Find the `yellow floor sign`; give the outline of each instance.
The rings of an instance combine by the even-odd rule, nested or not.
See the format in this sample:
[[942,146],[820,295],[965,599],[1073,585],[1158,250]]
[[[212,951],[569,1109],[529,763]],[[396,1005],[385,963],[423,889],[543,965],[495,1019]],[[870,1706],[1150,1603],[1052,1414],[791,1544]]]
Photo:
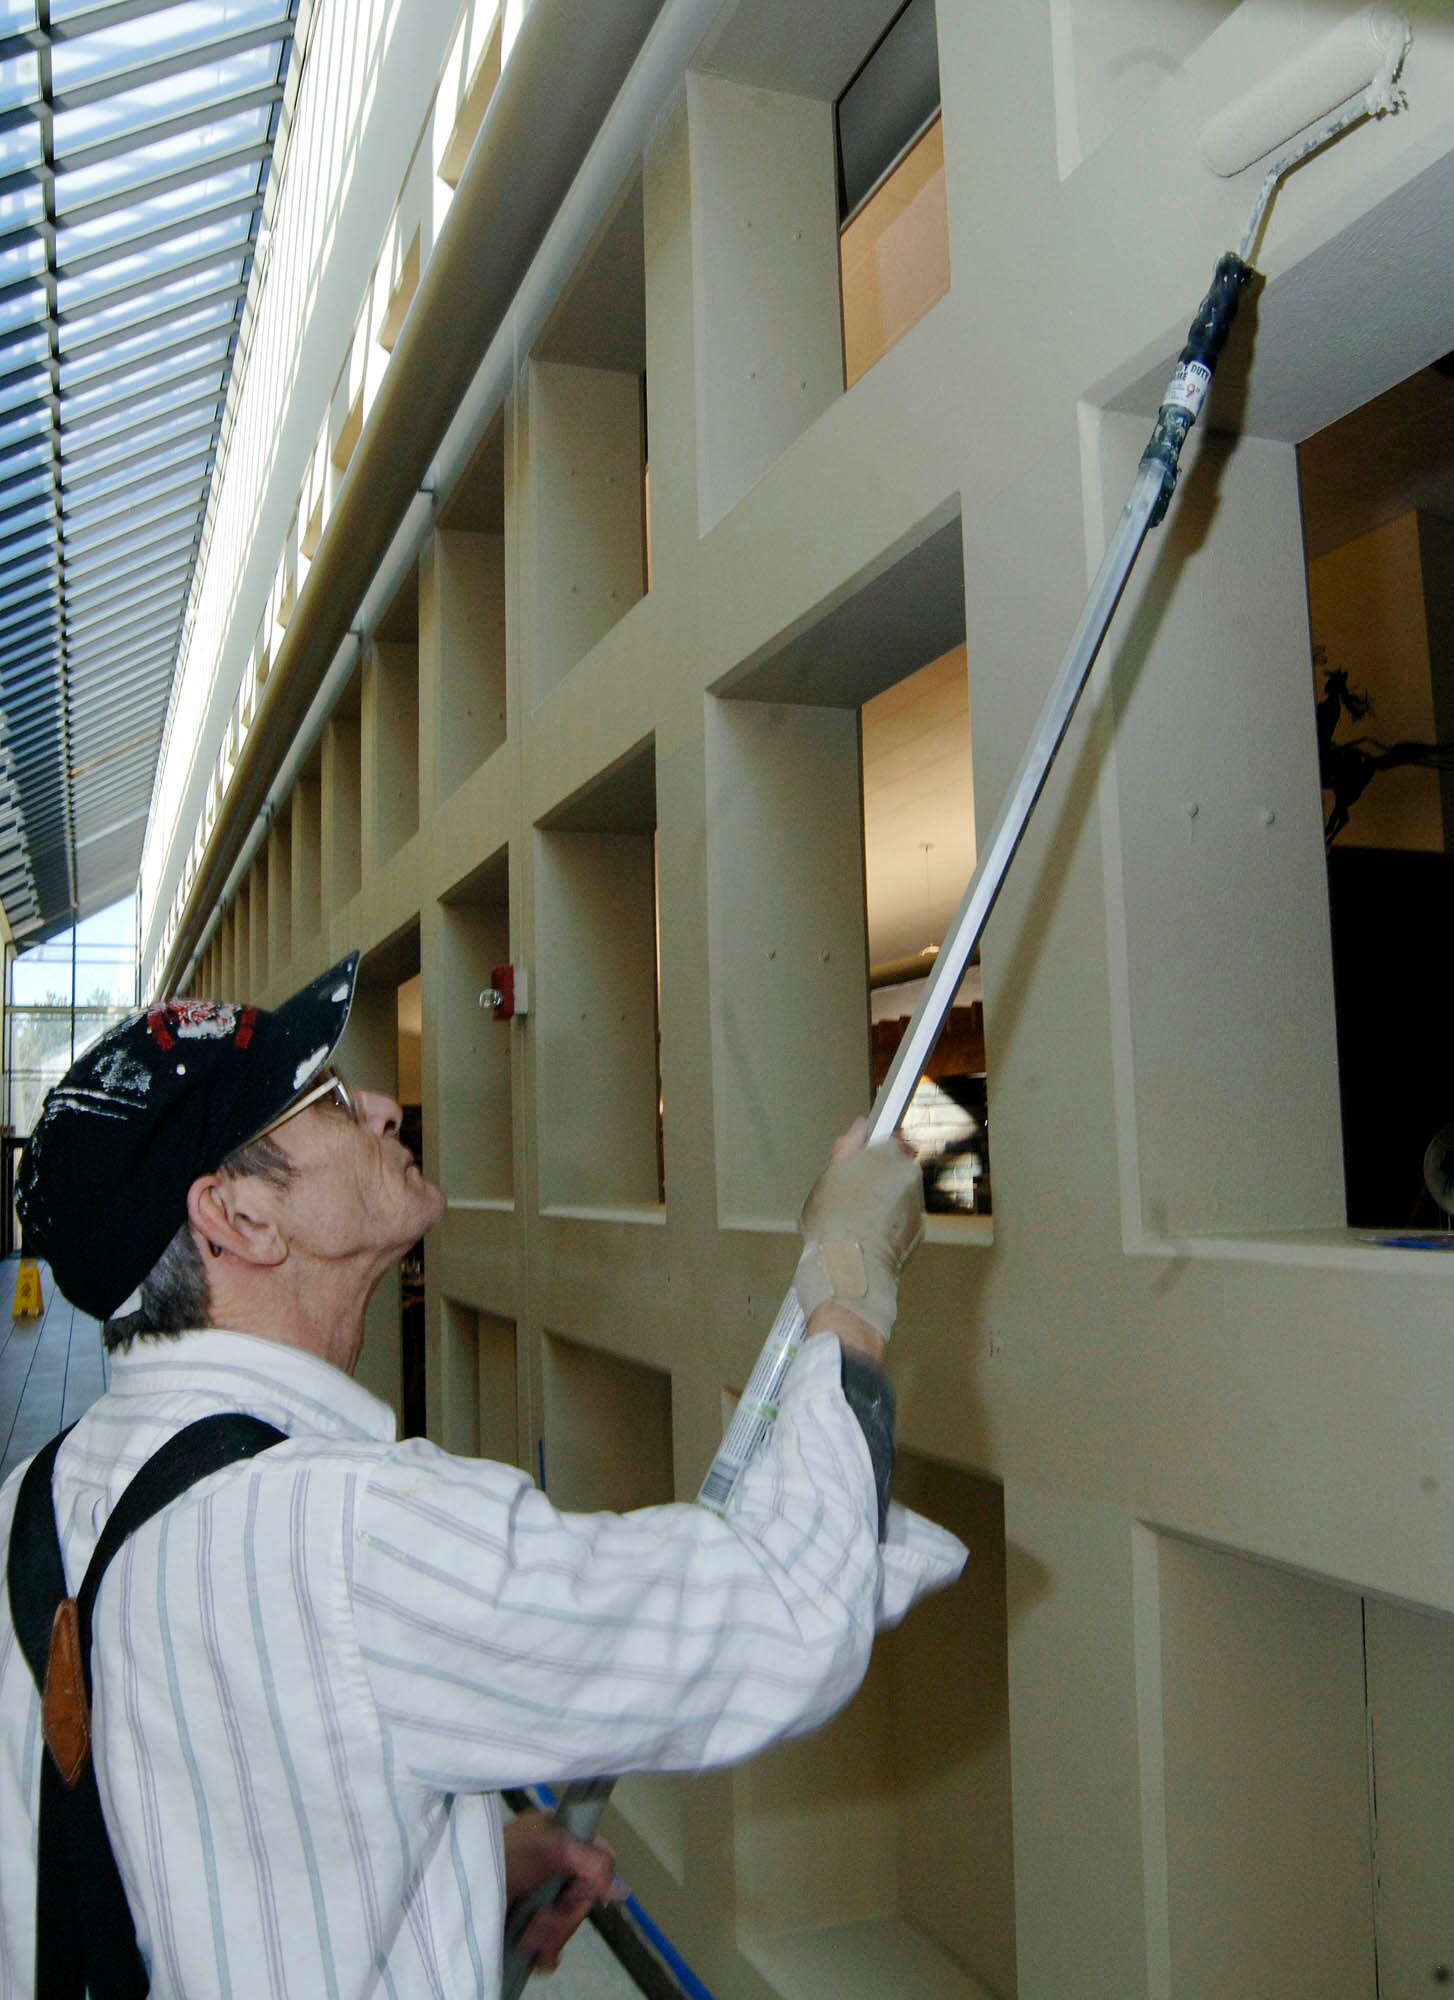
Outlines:
[[38,1265],[35,1259],[22,1258],[18,1266],[12,1311],[12,1318],[39,1317],[44,1311]]

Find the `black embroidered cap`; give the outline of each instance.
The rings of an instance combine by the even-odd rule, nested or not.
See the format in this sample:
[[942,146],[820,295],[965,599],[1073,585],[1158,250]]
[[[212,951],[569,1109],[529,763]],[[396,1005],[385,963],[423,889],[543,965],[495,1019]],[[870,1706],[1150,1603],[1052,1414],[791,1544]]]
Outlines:
[[115,1313],[152,1267],[185,1218],[187,1189],[283,1111],[329,1061],[347,1023],[359,963],[355,952],[272,1011],[230,1002],[183,1000],[160,1003],[112,1029],[80,1056],[45,1101],[18,1171],[15,1199],[27,1252],[49,1260],[59,1289],[74,1303],[101,1320]]

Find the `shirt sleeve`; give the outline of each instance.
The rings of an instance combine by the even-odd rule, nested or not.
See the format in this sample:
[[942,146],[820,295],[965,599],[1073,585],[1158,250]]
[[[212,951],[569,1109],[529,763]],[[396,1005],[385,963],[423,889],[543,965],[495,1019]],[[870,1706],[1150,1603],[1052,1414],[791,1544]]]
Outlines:
[[876,1622],[892,1622],[915,1596],[957,1575],[966,1553],[954,1538],[926,1523],[880,1550],[874,1474],[865,1440],[841,1390],[838,1341],[825,1335],[808,1341],[793,1366],[770,1439],[743,1477],[725,1520],[692,1505],[661,1506],[624,1515],[559,1513],[518,1470],[454,1457],[416,1441],[381,1458],[360,1501],[351,1556],[351,1615],[374,1702],[400,1764],[416,1783],[443,1790],[484,1789],[632,1770],[697,1770],[742,1759],[776,1739],[813,1728],[844,1704],[863,1678]]

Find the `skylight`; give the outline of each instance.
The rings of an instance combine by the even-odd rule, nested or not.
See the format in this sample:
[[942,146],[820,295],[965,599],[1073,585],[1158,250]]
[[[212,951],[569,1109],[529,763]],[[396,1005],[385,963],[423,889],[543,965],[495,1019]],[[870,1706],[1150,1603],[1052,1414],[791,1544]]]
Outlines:
[[33,942],[126,894],[135,882],[160,739],[283,106],[300,0],[50,0],[43,25],[35,0],[0,0],[0,896],[16,938]]

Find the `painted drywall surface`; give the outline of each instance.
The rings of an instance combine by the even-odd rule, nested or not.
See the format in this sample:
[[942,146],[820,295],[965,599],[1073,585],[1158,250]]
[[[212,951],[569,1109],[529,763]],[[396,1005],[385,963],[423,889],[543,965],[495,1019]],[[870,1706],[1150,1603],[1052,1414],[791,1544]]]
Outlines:
[[[1172,1991],[1204,2000],[1236,1992],[1322,1992],[1341,2000],[1365,2000],[1376,1991],[1372,1915],[1374,1885],[1360,1602],[1355,1596],[1225,1555],[1168,1541],[1160,1551],[1159,1588],[1165,1690],[1164,1734]],[[1240,1906],[1236,1925],[1224,1921],[1231,1900]]]
[[[703,541],[695,523],[713,437],[734,435],[736,386],[702,376],[691,217],[712,160],[672,121],[647,163],[644,208],[656,567],[652,587],[542,702],[529,691],[539,557],[529,512],[523,396],[506,426],[507,741],[441,803],[392,863],[327,895],[317,935],[294,934],[289,978],[267,966],[270,998],[353,943],[379,950],[418,914],[423,962],[425,1126],[454,1116],[440,1056],[438,900],[508,846],[512,952],[538,972],[560,948],[537,822],[650,736],[656,753],[667,1202],[660,1221],[542,1215],[551,1058],[538,1018],[510,1029],[513,1210],[451,1212],[428,1264],[432,1315],[444,1298],[518,1323],[523,1439],[541,1431],[545,1335],[669,1376],[673,1482],[691,1492],[793,1268],[795,1188],[774,1186],[750,1229],[720,1202],[724,1137],[731,1127],[714,1025],[724,1001],[711,915],[726,823],[714,787],[720,680],[803,626],[961,497],[976,800],[982,824],[1018,759],[1109,527],[1133,427],[1079,420],[1078,399],[1097,382],[1131,383],[1175,352],[1216,251],[1241,227],[1251,190],[1211,182],[1186,143],[1202,109],[1287,33],[1279,9],[1243,6],[1064,183],[1046,7],[940,9],[952,289],[864,378],[791,439]],[[1226,1241],[1164,1233],[1144,1196],[1163,1160],[1195,1166],[1195,1120],[1170,1118],[1180,1043],[1206,1009],[1165,1010],[1144,910],[1127,897],[1127,796],[1155,780],[1101,686],[1101,706],[1078,719],[985,943],[997,1206],[992,1246],[935,1236],[910,1269],[892,1358],[907,1449],[1004,1483],[1014,1908],[985,1913],[984,1974],[1017,1937],[1020,1994],[1164,1995],[1178,1948],[1178,1896],[1197,1851],[1165,1719],[1196,1690],[1160,1645],[1154,1556],[1171,1531],[1446,1614],[1454,1611],[1449,1266],[1345,1240]],[[1207,709],[1164,699],[1182,753],[1208,739],[1217,792],[1308,771],[1313,717],[1283,686],[1303,589],[1277,437],[1231,454],[1198,555],[1204,572],[1241,587],[1245,615],[1217,588],[1179,591],[1145,651],[1144,673],[1181,673],[1225,659],[1229,616],[1245,640],[1230,681],[1263,729],[1247,747]],[[1304,174],[1268,245],[1271,285],[1256,315],[1250,409],[1264,370],[1282,368],[1291,294],[1334,304],[1300,356],[1309,428],[1328,394],[1374,393],[1384,362],[1359,332],[1374,303],[1335,241],[1378,201],[1390,269],[1435,252],[1398,229],[1404,190],[1454,145],[1421,95],[1409,122],[1371,130]],[[683,1788],[677,1870],[628,1818],[614,1824],[628,1875],[716,1991],[764,2000],[773,1985],[739,1947],[741,1791],[718,1777]],[[1255,899],[1198,885],[1234,981],[1280,933],[1300,940],[1296,1022],[1252,1019],[1229,1043],[1287,1036],[1285,1072],[1332,1089],[1316,1053],[1332,1004],[1309,925],[1308,853],[1317,849],[1316,799],[1294,808],[1297,866],[1254,870]],[[807,1160],[860,1090],[836,1031],[776,1070],[783,1125]],[[777,850],[803,867],[850,843],[840,789],[764,785]],[[1261,1109],[1252,1181],[1274,1195],[1301,1142],[1314,1176],[1336,1171],[1336,1147],[1304,1094],[1286,1119]],[[357,740],[352,763],[323,746],[324,853],[358,846]],[[1337,1884],[1354,1804],[1312,1830],[1316,1879]],[[429,693],[421,631],[420,767],[429,770],[449,716]],[[1212,1915],[1236,1942],[1246,1881],[1229,1864]],[[793,913],[795,888],[765,877],[751,908],[759,925]],[[1292,1620],[1289,1684],[1312,1688],[1317,1649]],[[763,1037],[800,1048],[803,1020],[786,1005]],[[1436,81],[1446,51],[1426,13],[1418,47]],[[1266,690],[1239,679],[1275,635]],[[1454,345],[1448,320],[1424,330],[1430,354]],[[956,1896],[960,1858],[923,1892]],[[227,923],[215,962],[227,959],[250,925]],[[1314,1929],[1326,1912],[1314,1896],[1296,1921]],[[1295,1930],[1286,1993],[1301,1990]],[[1200,1115],[1217,1117],[1215,1063]]]

